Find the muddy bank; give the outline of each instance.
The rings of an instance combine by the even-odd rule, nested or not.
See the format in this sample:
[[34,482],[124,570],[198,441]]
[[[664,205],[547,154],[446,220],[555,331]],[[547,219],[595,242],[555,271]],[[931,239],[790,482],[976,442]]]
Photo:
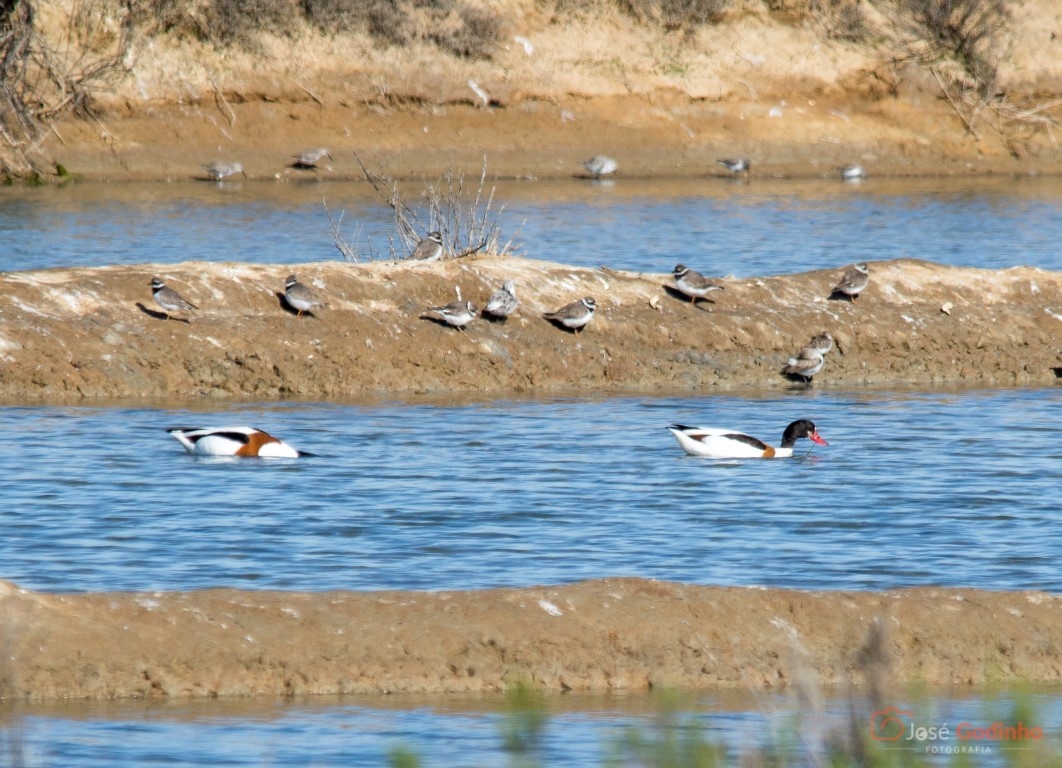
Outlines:
[[[315,174],[286,169],[296,153],[321,145],[332,149],[329,178],[360,178],[352,149],[397,177],[436,178],[450,165],[474,173],[487,155],[491,172],[503,177],[556,177],[581,172],[580,162],[599,152],[614,155],[624,176],[721,175],[716,158],[749,157],[755,176],[831,176],[841,164],[862,163],[872,175],[1062,173],[1057,143],[1062,91],[1062,13],[1052,0],[1010,3],[1006,19],[976,21],[995,75],[991,98],[979,97],[978,84],[930,31],[879,3],[843,4],[861,18],[847,36],[831,16],[841,6],[817,3],[732,2],[716,20],[672,30],[622,12],[623,3],[559,3],[530,0],[494,0],[472,4],[497,20],[496,35],[478,56],[461,56],[420,38],[392,45],[356,28],[326,31],[294,22],[282,33],[253,30],[243,44],[214,45],[179,29],[171,34],[140,27],[114,76],[91,88],[91,117],[69,116],[26,148],[26,160],[50,178],[58,161],[71,175],[94,179],[186,179],[204,175],[199,165],[216,160],[241,162],[250,178],[308,178]],[[61,0],[39,19],[44,34],[57,41],[67,40],[66,19],[80,6]]]
[[[796,386],[779,371],[812,335],[829,330],[837,340],[814,387],[921,385],[1045,386],[1058,382],[1062,331],[1062,273],[1033,268],[978,270],[907,260],[870,263],[871,285],[856,302],[829,297],[843,269],[771,277],[722,280],[725,288],[695,306],[672,290],[670,276],[578,268],[518,258],[468,258],[437,263],[381,262],[358,265],[330,262],[299,265],[297,274],[324,294],[330,306],[300,319],[280,299],[290,266],[205,263],[43,270],[0,274],[0,398],[8,402],[63,401],[104,398],[343,398],[377,394],[480,393],[635,390],[723,390],[734,387],[787,388]],[[424,308],[453,301],[456,287],[480,306],[505,279],[514,279],[522,305],[506,323],[475,319],[464,333],[426,317]],[[153,302],[148,281],[158,274],[201,309],[186,319],[166,319]],[[599,308],[588,328],[576,335],[541,316],[583,296],[595,296]]]
[[336,592],[314,593],[250,592],[223,589],[184,593],[37,594],[0,581],[6,668],[0,679],[2,697],[25,699],[499,691],[520,681],[548,690],[634,690],[655,687],[764,689],[786,687],[802,674],[825,686],[854,678],[874,622],[884,627],[884,643],[873,662],[887,665],[896,683],[971,684],[1008,680],[1055,681],[1062,679],[1062,655],[1056,641],[1062,631],[1060,598],[1037,592],[997,593],[966,589],[924,588],[884,592],[806,592],[771,589],[694,586],[638,579],[606,579],[561,586],[461,592]]

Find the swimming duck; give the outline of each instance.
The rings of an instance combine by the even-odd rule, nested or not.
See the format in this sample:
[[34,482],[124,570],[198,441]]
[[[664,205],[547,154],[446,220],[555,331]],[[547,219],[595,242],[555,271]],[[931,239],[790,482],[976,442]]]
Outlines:
[[215,428],[171,428],[166,431],[180,442],[190,454],[198,456],[219,456],[293,458],[313,455],[298,450],[264,431],[244,426]]
[[793,447],[798,439],[807,438],[821,445],[829,445],[826,441],[820,437],[813,422],[804,419],[793,422],[785,429],[780,446],[775,448],[754,437],[727,429],[691,427],[682,425],[672,425],[667,428],[675,437],[687,454],[704,457],[729,459],[740,458],[784,458],[793,456]]

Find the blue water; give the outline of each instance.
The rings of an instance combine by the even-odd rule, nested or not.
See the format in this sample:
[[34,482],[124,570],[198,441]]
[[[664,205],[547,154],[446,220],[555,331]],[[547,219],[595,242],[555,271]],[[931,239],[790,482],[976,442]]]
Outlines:
[[[561,583],[596,577],[638,576],[694,583],[822,589],[888,589],[919,584],[1062,591],[1057,559],[1062,547],[1062,389],[969,391],[740,392],[708,396],[661,394],[508,399],[250,403],[122,403],[82,407],[37,405],[0,407],[0,577],[42,591],[183,590],[217,586],[292,590],[463,589]],[[504,223],[531,258],[660,273],[681,261],[712,274],[754,275],[837,267],[858,260],[912,257],[965,266],[1062,268],[1062,179],[955,180],[730,183],[721,180],[512,183],[498,185]],[[503,740],[507,721],[499,697],[465,705],[449,697],[416,701],[393,698],[231,702],[94,703],[0,706],[0,765],[87,768],[158,766],[385,765],[396,747],[410,748],[429,766],[514,764]],[[284,263],[338,259],[321,203],[343,218],[343,234],[386,252],[391,213],[360,184],[234,184],[73,185],[62,189],[0,189],[0,270],[200,260]],[[771,743],[795,706],[780,696],[750,695],[735,703],[712,693],[681,704],[682,725],[660,726],[648,696],[577,703],[558,696],[542,745],[543,766],[598,766],[631,727],[660,736],[691,729],[740,753],[742,745]],[[729,427],[775,442],[789,420],[812,418],[830,444],[788,460],[722,462],[686,457],[663,427],[672,422]],[[168,426],[251,424],[319,455],[302,460],[238,461],[193,459],[164,430]],[[987,718],[985,696],[935,692],[926,719]],[[1049,689],[1034,700],[1046,726],[1060,722],[1062,695]],[[828,700],[826,710],[842,721],[847,708],[842,697]],[[972,764],[1000,765],[999,751]]]
[[[523,757],[534,762],[518,762],[509,737],[522,731],[510,705],[498,697],[428,699],[401,696],[381,702],[342,698],[195,702],[54,704],[27,705],[0,727],[0,762],[6,753],[18,755],[26,768],[61,766],[312,766],[391,766],[398,750],[418,757],[423,768],[537,766],[545,768],[603,766],[611,758],[621,767],[662,764],[638,761],[634,743],[677,746],[682,742],[715,745],[731,766],[761,750],[788,758],[784,765],[820,765],[832,742],[845,739],[851,726],[849,700],[843,693],[825,690],[821,708],[809,709],[789,693],[578,696],[547,695],[537,703],[547,719]],[[959,690],[950,698],[899,695],[888,703],[912,715],[904,720],[925,728],[949,727],[947,737],[875,744],[880,748],[898,750],[909,760],[928,760],[935,765],[955,765],[949,749],[977,747],[967,765],[1003,766],[1021,749],[1024,765],[1045,765],[1046,759],[1036,759],[1036,747],[1060,748],[1057,727],[1062,715],[1058,691],[1044,690],[973,694]],[[988,742],[957,737],[958,725],[986,728],[996,721],[1017,722],[1043,730],[1043,741]],[[873,705],[856,698],[854,729],[868,734]],[[641,754],[667,754],[650,748]],[[0,707],[0,726],[5,722],[5,710]],[[665,765],[692,765],[680,760]]]
[[[868,179],[862,182],[753,180],[749,185],[718,179],[648,181],[624,179],[606,183],[542,182],[501,182],[496,185],[494,210],[499,210],[503,242],[511,236],[529,258],[596,267],[665,273],[680,261],[706,274],[748,276],[833,268],[854,262],[899,258],[922,258],[953,265],[993,268],[1023,265],[1062,269],[1062,177],[1021,178],[889,180]],[[390,211],[363,182],[302,183],[247,182],[219,184],[186,182],[173,184],[75,185],[59,189],[0,188],[0,270],[116,264],[165,263],[193,260],[291,264],[340,259],[324,208],[340,224],[341,236],[365,254],[389,255],[395,229]],[[407,199],[415,205],[423,188],[411,182],[402,186]]]
[[[178,590],[223,586],[257,589],[460,589],[559,583],[596,577],[635,576],[708,584],[834,589],[879,589],[928,584],[1062,591],[1062,523],[1057,504],[1062,483],[1062,389],[947,393],[814,393],[756,396],[573,398],[460,403],[418,402],[351,405],[320,403],[232,406],[215,413],[173,408],[11,407],[0,410],[0,476],[5,478],[5,502],[0,513],[2,577],[37,590]],[[776,443],[786,423],[810,417],[831,445],[791,460],[721,462],[687,457],[664,427],[674,421],[739,429]],[[307,460],[245,461],[189,458],[164,427],[247,423],[320,455]]]

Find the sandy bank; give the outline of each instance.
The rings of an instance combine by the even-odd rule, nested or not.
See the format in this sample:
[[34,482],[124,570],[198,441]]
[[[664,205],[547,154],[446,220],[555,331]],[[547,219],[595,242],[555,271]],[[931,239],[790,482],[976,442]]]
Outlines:
[[[474,171],[487,155],[491,172],[502,177],[570,177],[591,154],[611,153],[630,177],[720,174],[717,157],[751,157],[754,175],[818,176],[835,174],[840,165],[859,163],[874,175],[1062,173],[1057,124],[1062,115],[1061,10],[1050,0],[1010,4],[1012,11],[985,43],[998,76],[991,99],[984,100],[960,66],[893,13],[889,4],[850,4],[865,17],[863,34],[845,38],[828,12],[838,4],[735,2],[717,21],[672,31],[637,20],[610,3],[563,4],[530,0],[490,0],[482,5],[499,19],[501,33],[482,57],[458,57],[422,40],[396,47],[353,30],[331,35],[297,23],[284,34],[255,33],[245,44],[210,45],[189,34],[152,34],[142,28],[123,62],[122,76],[91,92],[92,118],[69,116],[27,150],[27,158],[48,176],[58,161],[72,174],[94,179],[186,179],[202,175],[199,165],[215,160],[240,161],[251,178],[295,178],[313,173],[286,170],[295,153],[317,145],[332,148],[331,178],[360,178],[352,149],[395,176],[435,178],[449,166]],[[46,18],[48,33],[61,40],[70,1],[61,0]]]
[[1059,598],[1038,592],[997,593],[966,589],[924,588],[885,592],[822,592],[693,586],[639,579],[608,579],[561,586],[462,592],[285,593],[214,590],[186,593],[37,594],[0,581],[5,656],[12,660],[0,678],[0,697],[25,699],[497,691],[522,681],[547,690],[617,690],[656,687],[765,689],[789,686],[799,674],[826,685],[851,680],[874,622],[884,627],[884,650],[896,683],[971,684],[1008,680],[1055,681],[1062,679],[1062,658],[1057,642],[1062,626]]
[[[1058,381],[1062,311],[1062,273],[1033,268],[978,270],[907,260],[870,263],[871,284],[857,302],[828,298],[842,269],[724,281],[725,289],[695,307],[671,290],[671,276],[577,268],[519,258],[470,258],[437,263],[379,262],[357,265],[329,262],[299,265],[298,274],[326,296],[331,307],[298,319],[279,298],[289,266],[218,263],[124,266],[0,273],[0,398],[9,401],[158,397],[274,399],[288,397],[335,399],[373,394],[547,392],[569,390],[722,390],[733,387],[794,387],[779,371],[812,335],[830,330],[837,342],[813,386],[834,387],[946,384],[1046,386]],[[453,301],[455,285],[479,306],[507,278],[515,279],[522,305],[505,324],[476,319],[463,333],[422,316],[425,307]],[[154,305],[148,283],[156,273],[202,309],[189,322],[165,319]],[[544,320],[541,314],[584,296],[594,296],[600,306],[590,326],[577,336]]]

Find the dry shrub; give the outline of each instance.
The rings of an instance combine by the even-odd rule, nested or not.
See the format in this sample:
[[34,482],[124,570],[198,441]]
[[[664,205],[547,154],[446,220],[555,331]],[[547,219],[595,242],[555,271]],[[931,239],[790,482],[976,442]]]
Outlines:
[[657,24],[670,31],[681,30],[690,30],[694,27],[718,21],[731,5],[731,0],[619,0],[622,9],[640,21]]
[[246,45],[251,41],[256,33],[265,32],[282,35],[290,33],[294,27],[298,12],[291,0],[212,0],[207,10],[208,28],[211,42],[220,43],[238,42]]
[[350,31],[364,31],[385,45],[404,45],[420,40],[432,42],[445,51],[464,58],[489,58],[496,46],[501,34],[501,24],[498,14],[454,0],[365,0],[359,3],[348,0],[300,0],[302,8],[311,24],[326,35]]
[[119,0],[76,0],[69,8],[53,7],[45,24],[38,15],[39,6],[32,0],[0,0],[0,161],[4,174],[27,176],[40,173],[29,155],[40,154],[34,143],[42,132],[71,112],[89,113],[93,94],[111,87],[126,71],[126,59],[131,43],[131,15],[127,6]]
[[871,32],[861,0],[767,0],[766,6],[773,13],[786,15],[800,21],[810,20],[826,38],[858,42],[866,40]]
[[977,82],[982,95],[988,96],[994,88],[998,69],[999,39],[1005,31],[1010,15],[1006,0],[899,0],[899,10],[907,19],[913,31],[927,47],[923,56],[930,59],[952,57],[962,66],[963,70]]
[[498,16],[487,11],[464,5],[450,14],[445,23],[429,34],[429,38],[442,49],[460,57],[476,59],[489,58],[501,34],[500,23]]

